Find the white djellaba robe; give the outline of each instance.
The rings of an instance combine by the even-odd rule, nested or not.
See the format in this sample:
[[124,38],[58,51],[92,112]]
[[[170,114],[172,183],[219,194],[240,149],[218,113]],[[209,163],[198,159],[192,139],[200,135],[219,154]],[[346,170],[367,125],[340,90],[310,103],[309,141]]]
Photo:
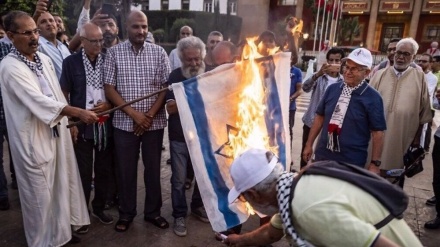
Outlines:
[[[40,52],[38,54],[43,64],[43,73],[45,74],[56,101],[44,95],[41,90],[36,74],[14,54],[10,53],[0,64],[0,81],[10,146],[18,184],[26,238],[29,246],[60,246],[66,244],[72,237],[71,225],[88,225],[90,222],[73,147],[69,130],[66,128],[67,118],[59,114],[67,104],[61,90],[50,58]],[[52,127],[58,125],[59,137],[53,137]]]

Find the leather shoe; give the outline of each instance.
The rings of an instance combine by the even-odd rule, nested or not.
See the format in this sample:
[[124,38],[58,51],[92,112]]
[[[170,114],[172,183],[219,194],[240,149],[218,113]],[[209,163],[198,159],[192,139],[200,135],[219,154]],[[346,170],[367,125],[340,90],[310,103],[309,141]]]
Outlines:
[[428,229],[436,229],[440,228],[440,217],[437,217],[425,223],[424,227]]
[[432,197],[426,201],[426,205],[431,206],[435,206],[436,204],[436,197],[434,196]]

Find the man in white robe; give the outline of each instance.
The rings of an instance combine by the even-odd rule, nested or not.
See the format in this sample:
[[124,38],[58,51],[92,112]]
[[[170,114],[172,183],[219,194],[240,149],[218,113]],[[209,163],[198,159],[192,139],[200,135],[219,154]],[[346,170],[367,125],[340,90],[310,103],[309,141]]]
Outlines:
[[86,205],[77,166],[70,134],[66,126],[68,122],[66,116],[77,117],[88,124],[96,121],[97,117],[95,113],[78,108],[68,106],[61,91],[54,67],[50,58],[41,53],[37,52],[39,32],[33,19],[26,13],[19,11],[12,11],[4,19],[5,29],[14,46],[8,56],[4,58],[0,64],[0,81],[7,125],[11,127],[8,131],[12,155],[15,167],[20,196],[26,238],[29,246],[60,246],[69,242],[72,237],[71,225],[85,225],[90,224],[89,216]]

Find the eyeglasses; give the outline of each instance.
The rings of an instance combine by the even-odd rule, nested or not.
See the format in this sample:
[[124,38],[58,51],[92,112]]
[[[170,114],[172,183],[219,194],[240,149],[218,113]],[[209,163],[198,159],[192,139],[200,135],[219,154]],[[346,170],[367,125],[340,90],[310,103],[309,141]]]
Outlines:
[[390,52],[396,51],[396,47],[392,48],[388,48],[387,51],[387,52],[391,53]]
[[351,73],[358,73],[365,70],[364,68],[356,67],[357,66],[351,67],[347,65],[345,65],[341,68],[343,68],[343,72],[345,73],[349,71]]
[[397,57],[402,56],[406,58],[410,57],[412,54],[408,52],[396,51],[395,56]]
[[91,43],[91,44],[96,45],[102,45],[104,43],[104,39],[99,39],[91,40],[84,37],[81,37],[84,39]]
[[12,31],[11,32],[15,34],[23,35],[29,37],[33,35],[39,35],[40,33],[40,29],[35,29],[33,30],[20,32]]
[[416,61],[419,63],[427,63],[430,61],[426,60],[420,60],[420,59]]
[[189,33],[183,32],[179,34],[183,35],[187,35],[190,36],[192,34],[188,32]]

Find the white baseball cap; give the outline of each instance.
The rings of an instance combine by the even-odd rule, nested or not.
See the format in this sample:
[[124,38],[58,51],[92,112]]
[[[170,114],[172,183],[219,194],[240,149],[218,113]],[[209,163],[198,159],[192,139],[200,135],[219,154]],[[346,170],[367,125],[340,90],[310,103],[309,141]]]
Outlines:
[[274,154],[269,163],[266,153],[271,151],[260,149],[249,149],[242,154],[234,160],[230,168],[230,174],[234,183],[234,187],[229,191],[228,198],[229,203],[233,203],[243,192],[253,187],[265,179],[271,173],[278,161],[278,159]]
[[357,64],[368,67],[371,70],[373,59],[370,51],[364,48],[357,48],[350,53],[347,58],[343,59],[343,61],[350,60],[356,63]]

